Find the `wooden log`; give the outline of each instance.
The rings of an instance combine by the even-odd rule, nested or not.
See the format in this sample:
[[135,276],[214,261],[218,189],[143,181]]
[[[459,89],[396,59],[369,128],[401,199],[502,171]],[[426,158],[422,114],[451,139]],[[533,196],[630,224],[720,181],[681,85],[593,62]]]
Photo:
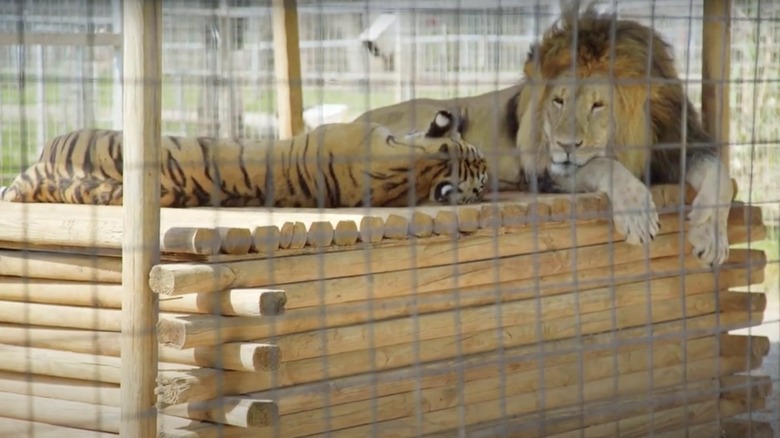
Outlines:
[[354,221],[346,220],[342,220],[337,222],[334,232],[334,244],[340,246],[349,246],[353,245],[357,242],[359,234],[357,225]]
[[219,234],[220,240],[220,251],[226,254],[243,255],[248,253],[253,243],[252,232],[247,228],[225,227],[219,227],[216,229]]
[[309,230],[306,235],[306,245],[318,248],[323,248],[329,246],[333,243],[333,235],[334,231],[333,226],[330,222],[322,221],[314,222],[309,226]]
[[395,214],[389,214],[385,221],[384,232],[384,239],[397,239],[402,240],[407,238],[409,234],[409,222],[405,217]]
[[303,109],[302,84],[298,27],[297,0],[274,0],[272,4],[274,56],[275,73],[277,78],[276,101],[279,135],[280,139],[287,139],[304,132],[305,126],[302,113]]
[[[326,305],[330,306],[348,302],[364,302],[369,298],[366,291],[371,290],[371,300],[407,296],[416,296],[443,291],[459,290],[461,295],[494,292],[496,300],[520,299],[537,295],[553,295],[569,291],[629,283],[640,280],[682,275],[683,272],[695,272],[700,270],[700,264],[692,257],[679,258],[672,245],[659,248],[659,256],[646,262],[639,260],[616,260],[616,264],[610,264],[609,258],[590,256],[609,249],[609,245],[597,245],[592,250],[562,251],[523,256],[502,257],[500,264],[493,261],[462,263],[458,265],[458,276],[453,276],[451,267],[422,268],[413,272],[376,274],[368,278],[356,277],[327,279],[312,283],[285,284],[285,293],[288,299],[285,309],[294,309]],[[721,268],[729,271],[729,278],[720,277],[730,288],[763,282],[763,270],[766,264],[766,255],[761,251],[733,249],[727,262]],[[575,260],[588,260],[588,265],[579,265],[575,282],[570,271],[560,272],[556,267],[575,264]],[[539,267],[534,269],[535,262]]]
[[248,289],[235,289],[214,293],[192,294],[170,297],[160,296],[160,311],[165,312],[192,313],[231,316],[266,316],[281,315],[284,311],[287,300],[285,291],[259,288],[252,288]]
[[299,249],[304,247],[306,243],[307,239],[307,232],[306,225],[302,222],[297,221],[293,223],[292,232],[292,236],[289,247],[291,249]]
[[480,208],[479,213],[479,229],[493,229],[497,230],[501,226],[502,222],[502,210],[496,205],[485,205]]
[[[285,361],[275,377],[257,374],[233,373],[217,373],[207,370],[184,373],[161,373],[161,384],[165,389],[162,396],[166,403],[178,403],[190,400],[204,400],[220,396],[211,392],[216,388],[213,379],[220,378],[225,391],[253,392],[287,384],[300,383],[395,368],[410,365],[412,361],[427,362],[487,351],[491,349],[506,348],[537,343],[541,341],[550,342],[572,336],[617,330],[611,323],[612,311],[591,313],[582,318],[563,318],[543,324],[543,334],[539,336],[537,324],[533,323],[512,327],[506,327],[496,336],[496,327],[483,331],[469,330],[470,336],[459,344],[452,341],[451,335],[441,338],[416,340],[412,342],[387,346],[374,345],[368,350],[362,349],[340,354],[336,351],[329,351],[327,373],[322,370],[320,357],[293,362],[291,356],[301,356],[302,351],[285,349],[284,342],[278,343],[285,353]],[[763,317],[760,313],[746,312],[718,314],[716,318],[695,318],[715,312],[707,312],[707,307],[714,307],[714,303],[702,296],[698,300],[691,296],[686,301],[687,310],[668,302],[654,303],[651,307],[655,336],[663,336],[663,320],[672,321],[685,315],[685,333],[718,332],[731,328],[760,324]],[[625,318],[638,328],[645,330],[648,323],[647,306],[637,306],[631,316]],[[290,335],[278,341],[292,340],[297,341],[296,335]],[[585,328],[578,334],[577,329],[580,320]],[[633,338],[646,336],[643,331]],[[589,321],[600,321],[591,326]],[[630,329],[620,333],[633,333]],[[678,328],[677,335],[683,330]]]
[[[121,249],[124,229],[121,207],[107,212],[99,206],[63,204],[47,204],[29,209],[29,204],[3,203],[3,214],[0,218],[0,240],[12,242],[25,242],[40,245],[53,245],[115,249]],[[219,253],[220,240],[216,231],[206,225],[197,227],[178,225],[174,222],[170,222],[158,232],[161,252],[209,255]]]
[[[109,308],[117,309],[121,307],[121,285],[108,283],[91,283],[15,277],[0,277],[0,300],[32,303]],[[279,290],[257,288],[228,290],[215,293],[189,294],[172,297],[160,297],[159,306],[160,312],[183,313],[206,313],[230,316],[239,316],[276,315],[282,313],[287,302],[286,293]]]
[[[220,249],[221,241],[220,234],[213,229],[189,227],[176,227],[163,230],[160,237],[160,251],[168,253],[178,253],[207,255],[218,254]],[[91,233],[103,233],[98,229],[91,229]],[[74,245],[73,240],[69,240],[67,244]],[[106,245],[102,247],[112,248],[113,246]],[[83,246],[89,246],[86,241]],[[75,242],[76,245],[83,242]]]
[[[481,205],[404,208],[388,208],[369,210],[364,208],[342,209],[332,213],[328,210],[308,209],[285,210],[283,214],[267,208],[222,209],[205,207],[188,209],[188,214],[182,217],[180,209],[164,208],[160,210],[161,238],[161,249],[163,253],[180,252],[175,248],[166,251],[165,240],[177,238],[176,233],[186,236],[198,229],[213,236],[217,227],[258,228],[283,228],[285,223],[301,222],[306,226],[318,221],[329,221],[335,227],[339,221],[349,220],[359,223],[366,215],[385,219],[391,215],[405,218],[412,223],[414,218],[432,226],[433,217],[442,209],[455,211],[462,216],[461,210],[479,209],[482,215],[490,209],[500,213],[505,210],[521,213],[522,218],[508,218],[506,227],[529,227],[526,217],[528,204],[539,202],[550,205],[565,201],[573,204],[571,208],[576,210],[577,216],[587,222],[597,218],[602,222],[607,219],[608,202],[603,194],[551,195],[533,195],[505,192],[500,195],[505,198],[500,202],[486,202]],[[79,239],[91,248],[111,246],[118,249],[121,244],[122,216],[122,207],[60,204],[31,204],[3,203],[4,216],[0,220],[0,242],[26,242],[41,247],[49,245],[72,248]],[[678,218],[680,193],[678,185],[651,186],[654,199],[663,191],[670,197],[669,208],[663,207],[663,202],[656,202],[659,210]],[[733,209],[752,211],[758,219],[761,215],[761,207],[747,206],[740,202],[733,202]],[[689,204],[696,194],[686,185],[685,202]],[[494,227],[503,225],[498,223],[491,227],[479,227],[492,235]],[[209,250],[181,250],[188,253],[213,252]],[[84,226],[85,222],[100,227],[96,230]],[[84,239],[76,238],[77,233],[84,233]],[[60,232],[64,228],[72,231],[68,233]],[[108,238],[113,244],[103,243]],[[202,246],[208,248],[214,243]]]
[[410,220],[410,233],[414,236],[423,238],[431,236],[434,230],[434,218],[427,214],[421,212],[415,211]]
[[[289,378],[295,385],[284,389],[284,398],[280,406],[282,415],[324,408],[324,402],[331,406],[362,401],[384,396],[447,385],[455,378],[465,383],[475,379],[489,377],[498,378],[508,370],[502,365],[508,356],[512,358],[511,368],[516,372],[534,370],[539,359],[539,345],[521,347],[508,347],[501,354],[493,350],[467,356],[463,358],[424,363],[417,368],[403,367],[383,372],[380,366],[376,372],[358,373],[339,379],[339,391],[334,391],[326,380],[301,385],[300,381],[305,372],[304,361],[285,363],[279,384],[284,385],[289,382],[284,378]],[[615,339],[610,332],[588,337],[584,345],[575,338],[545,344],[545,366],[551,367],[583,363],[637,350],[646,350],[670,344],[678,345],[683,341],[676,335],[645,338],[639,328],[616,332],[619,338]],[[690,319],[692,339],[700,335],[703,327],[717,325],[715,315]],[[396,348],[377,350],[377,357],[388,355],[391,367],[399,364],[394,353],[404,354]],[[721,351],[721,355],[738,357],[753,354],[749,349],[730,349]],[[663,323],[659,329],[673,334],[674,328],[683,325],[682,320],[671,323]],[[278,389],[250,394],[253,398],[277,397]],[[328,362],[335,368],[341,364],[339,356],[331,356]],[[723,335],[719,338],[721,343],[732,335]],[[318,393],[321,397],[311,397]]]
[[331,246],[334,236],[334,227],[330,222],[324,221],[319,221],[311,224],[308,231],[306,245],[319,248]]
[[285,222],[280,229],[280,248],[284,249],[288,249],[292,243],[293,235],[294,224],[291,222]]
[[0,393],[8,393],[79,402],[98,405],[119,406],[120,402],[120,396],[119,385],[107,383],[92,382],[87,380],[71,379],[22,373],[4,372],[0,370]]
[[[454,322],[451,312],[459,312],[461,319],[473,320],[470,330],[486,329],[481,323],[495,326],[492,316],[496,311],[492,304],[496,302],[495,292],[474,293],[456,298],[446,289],[440,294],[429,294],[389,299],[367,304],[373,309],[370,313],[356,312],[353,304],[334,305],[323,322],[317,317],[322,310],[314,307],[286,313],[283,317],[259,321],[254,318],[227,317],[196,315],[173,317],[161,315],[158,326],[158,338],[161,343],[176,348],[213,345],[217,343],[267,338],[319,329],[318,335],[327,336],[325,328],[338,331],[341,345],[346,345],[345,333],[354,331],[358,336],[363,336],[360,326],[346,327],[355,324],[370,321],[390,339],[400,340],[413,329],[403,319],[393,320],[389,318],[407,315],[419,307],[424,314],[418,317],[420,324],[425,324],[427,336],[435,337],[434,332],[446,335]],[[714,291],[717,286],[716,277],[704,274],[620,285],[615,289],[608,287],[541,298],[541,314],[537,314],[536,304],[523,300],[534,295],[533,290],[507,298],[501,308],[501,316],[517,322],[503,322],[507,325],[536,320],[546,321],[565,316],[573,316],[575,312],[588,313],[609,309],[613,295],[618,298],[613,308],[647,305],[646,295],[642,292],[657,284],[660,290],[651,296],[651,300],[675,299],[680,294],[679,289],[684,287],[685,294],[697,294]],[[744,299],[755,298],[754,308],[766,306],[765,298],[758,294],[743,295],[737,293],[724,301],[724,305],[736,305],[744,308],[728,310],[746,310],[750,305]],[[730,283],[727,275],[722,275],[726,285],[740,285],[737,281]],[[294,350],[303,351],[299,344]],[[440,325],[443,329],[435,331]]]
[[[158,348],[161,362],[211,368],[244,371],[268,371],[279,369],[281,353],[277,345],[251,342],[249,343],[227,343],[215,346],[182,350],[163,347]],[[37,327],[13,325],[0,325],[0,343],[7,345],[45,350],[55,350],[92,355],[119,357],[119,334],[114,332],[99,332],[70,329],[54,329],[46,327]]]
[[252,245],[250,249],[253,252],[264,254],[273,254],[279,249],[280,245],[281,233],[279,227],[275,225],[268,225],[255,227],[252,233]]
[[0,322],[29,325],[89,329],[103,331],[121,331],[121,311],[116,309],[110,309],[31,303],[7,301],[0,301]]
[[748,420],[740,419],[729,419],[722,422],[722,430],[725,434],[725,438],[737,438],[741,437],[760,438],[774,438],[774,431],[772,425],[769,423],[752,419]]
[[[98,356],[94,355],[55,350],[7,345],[0,345],[0,357],[4,357],[0,364],[0,371],[31,374],[85,380],[104,383],[120,383],[120,357]],[[157,367],[162,371],[180,371],[186,370],[193,371],[199,369],[199,367],[160,362]]]
[[651,413],[621,419],[617,421],[593,426],[584,429],[550,436],[550,438],[591,438],[609,436],[617,436],[629,438],[641,438],[669,431],[675,431],[683,434],[678,436],[686,436],[685,430],[700,423],[706,423],[715,419],[724,414],[729,415],[737,415],[745,412],[739,405],[725,400],[714,399],[665,410],[655,410]]
[[219,399],[202,402],[168,406],[162,409],[161,412],[168,415],[214,422],[238,427],[251,428],[267,427],[278,423],[279,418],[277,404],[269,400],[255,400],[244,397],[224,397]]
[[[708,41],[702,47],[702,121],[705,129],[720,146],[721,159],[728,170],[730,166],[728,145],[730,140],[729,134],[730,122],[730,98],[729,85],[731,57],[731,0],[707,0],[703,6],[702,41]],[[723,178],[730,177],[723,174]]]
[[455,428],[461,423],[472,424],[493,420],[503,415],[499,406],[504,405],[503,414],[512,416],[574,403],[584,403],[605,398],[637,393],[681,384],[686,378],[698,380],[710,378],[723,374],[743,371],[747,368],[745,357],[732,357],[728,358],[713,358],[653,369],[650,377],[647,370],[619,375],[585,383],[579,388],[582,400],[573,400],[571,387],[563,387],[545,391],[545,397],[541,402],[535,397],[529,397],[527,393],[509,396],[502,400],[491,400],[480,402],[468,403],[469,409],[463,411],[456,403],[451,407],[423,413],[423,419],[420,423],[415,415],[372,424],[367,424],[340,430],[339,437],[362,437],[372,434],[372,430],[380,430],[381,435],[389,438],[437,432]]
[[[741,399],[764,398],[771,396],[772,390],[772,378],[768,376],[761,376],[734,375],[730,376],[723,376],[720,380],[721,387],[723,391],[723,398],[732,399]],[[757,355],[755,357],[762,357]]]
[[479,230],[480,217],[479,210],[475,208],[462,208],[457,210],[457,216],[458,230],[462,233],[473,233]]
[[[37,326],[45,326],[69,328],[88,329],[102,331],[120,331],[121,310],[89,307],[57,305],[7,301],[0,301],[0,323],[10,323]],[[258,313],[253,316],[244,316],[244,318],[256,318],[259,313],[278,315],[283,310],[282,295],[277,295],[266,298],[264,303],[261,297],[255,301],[254,306]],[[212,307],[218,309],[220,302],[220,294],[209,294],[214,296]],[[161,317],[177,318],[183,315],[178,313],[160,313]],[[265,305],[265,309],[260,308]]]
[[[549,365],[545,363],[543,374],[539,369],[539,359],[518,363],[507,363],[503,374],[499,371],[493,375],[464,382],[459,397],[454,396],[450,385],[405,392],[371,399],[376,409],[371,410],[359,409],[367,403],[362,401],[332,406],[326,410],[307,411],[283,416],[278,425],[280,436],[291,437],[308,436],[324,432],[322,424],[328,424],[330,431],[406,417],[408,412],[414,409],[416,397],[426,400],[425,413],[452,407],[459,404],[466,406],[524,394],[532,400],[539,391],[549,394],[561,389],[569,389],[569,398],[550,402],[544,409],[551,409],[579,402],[572,393],[573,388],[585,387],[590,382],[603,381],[612,377],[625,384],[618,388],[592,388],[594,393],[588,401],[634,393],[641,375],[646,381],[650,372],[649,367],[656,368],[682,367],[686,361],[695,362],[716,358],[717,337],[709,337],[676,344],[663,345],[589,358],[587,362],[577,360],[561,365]],[[633,379],[620,379],[625,375],[633,375]],[[694,376],[690,381],[696,381],[699,376]],[[617,394],[607,395],[614,390]],[[716,393],[710,398],[717,399]],[[495,390],[500,386],[500,393]],[[482,370],[478,368],[471,372]]]
[[360,219],[358,241],[365,243],[377,243],[381,241],[384,235],[384,229],[385,225],[382,218],[374,216],[366,216]]
[[7,393],[0,393],[0,412],[7,418],[45,423],[53,425],[101,432],[120,433],[120,408],[86,403]]
[[745,335],[733,335],[725,336],[721,339],[720,351],[723,352],[745,351],[760,356],[766,356],[769,352],[771,344],[769,338],[765,336]]
[[0,250],[0,276],[8,276],[93,282],[121,283],[122,261],[116,258],[83,256],[41,252],[29,252]]
[[64,437],[105,438],[117,438],[117,434],[101,432],[91,430],[70,428],[32,421],[12,419],[13,418],[0,418],[0,436],[7,437],[21,437],[25,436],[39,438],[60,438]]
[[[470,438],[485,438],[503,434],[519,438],[531,438],[574,431],[582,433],[588,426],[604,424],[647,413],[648,410],[661,410],[687,406],[697,402],[712,400],[717,400],[718,394],[713,379],[705,379],[643,393],[620,397],[613,397],[589,403],[539,411],[524,415],[466,426],[465,430]],[[453,430],[424,435],[428,438],[442,438],[451,436]]]
[[[367,264],[362,253],[349,251],[333,253],[324,258],[319,253],[275,259],[274,270],[258,269],[258,261],[241,261],[214,264],[176,263],[155,266],[150,275],[150,286],[159,293],[170,295],[245,287],[264,287],[280,278],[287,283],[317,280],[322,280],[320,271],[322,266],[328,278],[332,278],[425,268],[449,264],[453,262],[463,263],[484,260],[485,248],[494,248],[494,236],[471,236],[467,244],[453,245],[450,238],[427,243],[425,252],[406,246],[380,247],[372,249],[372,256]],[[505,234],[502,238],[502,243],[494,252],[495,257],[522,255],[564,248],[581,247],[618,241],[606,227],[582,225],[574,235],[568,227],[539,229],[538,233]],[[667,245],[674,245],[677,254],[681,248],[679,236],[675,234],[678,230],[678,222],[675,218],[665,217],[661,221],[664,230],[671,234],[660,235],[649,247],[650,257],[655,257]],[[621,242],[610,244],[615,259],[647,257],[644,247]],[[765,234],[764,226],[747,229],[740,226],[731,226],[729,230],[730,241],[736,243],[744,241],[749,237],[753,241]],[[690,254],[690,243],[684,242],[684,251]]]
[[434,218],[433,233],[437,235],[450,236],[456,235],[458,231],[458,217],[456,211],[444,210],[439,210]]
[[252,438],[257,431],[254,429],[242,428],[233,426],[178,417],[166,415],[160,415],[158,420],[159,428],[157,438]]

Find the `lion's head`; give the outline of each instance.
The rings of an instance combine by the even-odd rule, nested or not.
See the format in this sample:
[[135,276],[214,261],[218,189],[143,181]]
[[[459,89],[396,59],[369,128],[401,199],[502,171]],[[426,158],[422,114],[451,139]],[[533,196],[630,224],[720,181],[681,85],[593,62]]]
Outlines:
[[524,66],[525,83],[514,102],[519,123],[516,140],[522,153],[521,160],[526,171],[540,172],[546,169],[554,174],[569,174],[596,156],[614,156],[639,178],[644,172],[649,146],[662,140],[680,140],[682,112],[687,101],[674,64],[672,49],[657,32],[637,22],[618,18],[611,14],[601,14],[590,7],[581,14],[573,10],[564,12],[560,20],[545,32],[540,42],[532,46]]

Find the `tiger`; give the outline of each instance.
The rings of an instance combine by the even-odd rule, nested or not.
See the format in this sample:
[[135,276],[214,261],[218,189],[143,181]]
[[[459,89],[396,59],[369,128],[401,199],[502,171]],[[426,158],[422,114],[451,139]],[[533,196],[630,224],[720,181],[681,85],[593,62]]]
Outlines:
[[[481,149],[463,140],[461,134],[465,121],[445,110],[436,113],[427,128],[397,136],[384,125],[349,122],[324,124],[288,139],[258,140],[228,138],[161,136],[160,187],[160,206],[176,208],[191,207],[250,207],[303,208],[396,207],[432,204],[467,204],[481,202],[488,177],[486,160]],[[18,175],[2,193],[1,199],[9,202],[123,205],[123,146],[121,130],[84,129],[60,135],[45,145],[38,160]]]

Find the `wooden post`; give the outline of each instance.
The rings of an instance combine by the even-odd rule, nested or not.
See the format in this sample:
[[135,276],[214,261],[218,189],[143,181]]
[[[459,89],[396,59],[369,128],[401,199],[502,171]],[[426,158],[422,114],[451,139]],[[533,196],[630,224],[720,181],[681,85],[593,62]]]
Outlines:
[[123,5],[123,28],[124,32],[123,67],[125,85],[123,99],[124,151],[123,173],[124,199],[131,200],[123,205],[124,222],[122,254],[122,292],[121,389],[121,436],[143,438],[156,436],[157,413],[155,391],[156,387],[158,346],[156,336],[157,305],[156,296],[150,289],[148,280],[151,267],[159,263],[160,194],[159,173],[160,164],[162,0],[124,0]]
[[277,95],[276,102],[278,117],[278,134],[281,139],[289,138],[303,132],[304,126],[302,111],[302,84],[298,27],[297,4],[296,0],[273,0],[273,24],[274,60],[277,85]]
[[704,0],[703,12],[702,55],[702,117],[705,129],[711,134],[716,142],[722,145],[721,152],[723,161],[729,168],[730,96],[730,88],[728,82],[730,78],[731,26],[731,0]]

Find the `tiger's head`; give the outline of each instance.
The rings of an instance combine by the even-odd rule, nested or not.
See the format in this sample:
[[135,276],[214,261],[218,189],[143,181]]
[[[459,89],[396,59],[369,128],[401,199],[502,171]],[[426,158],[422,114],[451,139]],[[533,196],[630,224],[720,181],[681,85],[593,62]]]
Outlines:
[[447,110],[440,110],[436,114],[425,132],[413,133],[406,136],[407,141],[411,140],[418,146],[424,147],[429,160],[424,160],[423,165],[427,167],[421,173],[431,175],[431,184],[427,197],[429,202],[441,204],[459,204],[476,203],[482,201],[488,176],[486,159],[479,148],[467,142],[461,137],[467,118],[463,115],[457,117]]

